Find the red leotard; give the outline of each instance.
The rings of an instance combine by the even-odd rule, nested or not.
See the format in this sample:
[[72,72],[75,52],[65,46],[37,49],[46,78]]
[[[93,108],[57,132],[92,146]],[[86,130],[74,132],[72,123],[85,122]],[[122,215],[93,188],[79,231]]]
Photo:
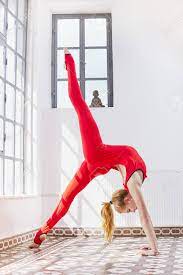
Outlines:
[[127,183],[131,175],[137,170],[141,170],[143,173],[143,181],[147,176],[145,163],[138,153],[133,147],[125,145],[109,145],[102,142],[98,127],[91,113],[89,108],[84,100],[77,80],[74,61],[71,54],[65,54],[65,60],[66,68],[68,72],[68,90],[70,99],[77,113],[81,136],[83,152],[85,159],[81,164],[62,195],[62,197],[52,215],[36,234],[34,241],[36,243],[41,244],[40,235],[44,233],[48,233],[53,226],[66,214],[73,200],[78,193],[85,188],[90,181],[97,176],[102,174],[106,174],[110,169],[114,169],[118,170],[114,165],[120,164],[124,165],[126,169],[126,178],[123,184],[125,189],[128,190]]

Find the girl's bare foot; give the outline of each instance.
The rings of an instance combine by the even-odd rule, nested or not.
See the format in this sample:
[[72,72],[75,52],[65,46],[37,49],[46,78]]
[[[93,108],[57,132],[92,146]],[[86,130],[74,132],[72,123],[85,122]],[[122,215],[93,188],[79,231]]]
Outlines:
[[148,245],[142,245],[140,248],[140,250],[151,250],[151,247]]
[[[30,250],[31,249],[33,248],[37,248],[41,245],[40,244],[36,244],[34,241],[33,243],[29,245]],[[46,238],[46,234],[41,234],[40,236],[40,240],[43,242]]]
[[69,50],[66,48],[64,48],[64,54],[70,54]]

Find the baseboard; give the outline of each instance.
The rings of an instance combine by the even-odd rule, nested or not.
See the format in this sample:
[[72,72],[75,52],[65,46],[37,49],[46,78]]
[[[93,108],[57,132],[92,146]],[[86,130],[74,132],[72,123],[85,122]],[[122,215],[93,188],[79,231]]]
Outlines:
[[[102,237],[103,236],[103,232],[102,228],[79,228],[74,227],[72,228],[54,227],[48,234],[48,236],[51,235],[67,237],[86,236],[86,237],[93,236],[98,236]],[[38,229],[31,231],[0,240],[0,251],[2,251],[22,243],[29,241],[33,239]],[[125,227],[121,228],[119,227],[115,229],[114,236],[119,237],[132,237],[145,236],[144,230],[140,227]],[[154,227],[157,238],[159,236],[173,236],[178,237],[183,236],[183,227],[177,226],[173,226],[175,227]]]

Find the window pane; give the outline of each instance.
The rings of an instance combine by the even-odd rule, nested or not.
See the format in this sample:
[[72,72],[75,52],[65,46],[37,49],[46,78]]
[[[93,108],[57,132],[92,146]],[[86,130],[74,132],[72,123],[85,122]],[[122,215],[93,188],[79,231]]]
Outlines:
[[0,158],[0,195],[4,194],[3,193],[3,160],[4,159]]
[[31,105],[31,101],[29,101],[27,100],[25,104],[25,122],[26,132],[30,134],[31,134],[31,130],[32,132],[31,127],[32,116],[31,112],[32,108]]
[[22,93],[17,90],[16,93],[16,122],[23,124],[24,110],[24,97]]
[[0,32],[4,34],[4,20],[5,10],[4,6],[0,1]]
[[19,0],[18,3],[18,17],[20,21],[24,22],[25,16],[25,0]]
[[17,40],[17,51],[20,55],[24,57],[25,53],[24,52],[24,40],[25,42],[24,37],[24,31],[23,27],[19,22],[17,25],[17,37],[18,35]]
[[38,127],[37,122],[37,108],[33,107],[33,137],[34,141],[37,141],[37,125]]
[[8,14],[8,23],[7,38],[7,44],[13,48],[14,50],[16,45],[16,43],[15,45],[16,41],[16,21],[13,16],[9,13]]
[[20,126],[16,125],[15,128],[15,156],[16,158],[20,158],[23,159],[23,128]]
[[6,117],[14,121],[15,103],[15,89],[11,86],[7,84],[6,87]]
[[[104,104],[106,108],[108,105],[108,101],[107,96],[108,98],[107,87],[107,81],[100,80],[102,81],[96,80],[98,81],[95,80],[91,81],[86,81],[85,84],[85,100],[87,103],[89,107],[91,103],[93,98],[93,91],[96,90],[98,91],[99,95],[99,100],[100,98],[103,106]],[[100,101],[98,100],[94,100],[93,103],[100,103]]]
[[85,19],[85,46],[106,46],[107,44],[106,25],[106,19],[102,18],[94,19]]
[[66,81],[58,81],[57,84],[57,107],[60,108],[73,108],[73,106],[68,95],[68,82]]
[[17,87],[21,89],[22,90],[24,90],[24,64],[23,60],[19,57],[17,55]]
[[90,50],[86,50],[85,54],[86,70],[86,78],[98,78],[107,77],[107,53],[106,49],[88,49]]
[[31,136],[28,134],[26,134],[25,137],[25,157],[24,159],[26,168],[31,169],[31,155],[32,157],[31,151],[32,143]]
[[3,129],[4,125],[3,121],[0,117],[0,153],[3,153],[3,149],[4,137],[4,127]]
[[15,84],[15,55],[12,51],[7,48],[7,65],[6,67],[7,73],[6,77],[8,81],[14,84]]
[[8,0],[8,8],[12,13],[16,15],[16,12],[17,0]]
[[[58,50],[57,53],[57,78],[67,78],[67,71],[64,67],[65,61],[64,53],[63,50]],[[79,50],[70,50],[71,54],[72,54],[75,61],[76,67],[76,71],[78,79],[79,77],[80,68],[79,63]]]
[[[32,94],[33,101],[33,103],[36,107],[37,105],[37,91],[36,93],[34,89],[33,91],[33,96]],[[26,89],[26,91],[27,91],[27,90]]]
[[79,19],[63,19],[57,21],[57,47],[79,47]]
[[4,116],[4,83],[0,78],[0,115]]
[[4,79],[4,70],[5,66],[4,57],[4,47],[1,43],[1,40],[0,42],[0,77],[1,75]]
[[23,163],[19,161],[16,161],[15,164],[15,193],[16,195],[24,193],[23,192]]
[[33,142],[33,168],[34,180],[37,175],[38,172],[37,169],[38,171],[37,167],[38,169],[37,165],[38,161],[37,163],[37,156],[38,148],[38,144],[35,142]]
[[13,193],[13,179],[14,181],[13,176],[13,161],[8,159],[5,159],[5,195],[12,195]]
[[14,155],[14,125],[11,123],[6,121],[5,124],[6,142],[5,140],[5,154],[6,156],[10,156],[13,157]]

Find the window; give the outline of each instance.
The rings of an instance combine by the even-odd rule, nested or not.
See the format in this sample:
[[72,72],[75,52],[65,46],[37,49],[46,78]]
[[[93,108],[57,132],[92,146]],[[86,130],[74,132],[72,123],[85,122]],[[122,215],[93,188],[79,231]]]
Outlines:
[[51,94],[52,108],[62,107],[61,108],[73,107],[68,97],[67,73],[64,67],[64,57],[63,48],[67,47],[75,58],[77,76],[84,98],[88,106],[90,106],[93,98],[93,92],[97,90],[102,103],[103,107],[113,107],[113,82],[112,59],[112,41],[111,18],[111,14],[94,14],[96,15],[88,14],[74,14],[70,15],[53,15],[52,22],[53,26],[52,45],[52,92]]
[[0,0],[0,195],[15,195],[24,194],[26,189],[23,178],[24,158],[24,110],[25,88],[25,72],[26,58],[25,53],[27,22],[27,0]]

